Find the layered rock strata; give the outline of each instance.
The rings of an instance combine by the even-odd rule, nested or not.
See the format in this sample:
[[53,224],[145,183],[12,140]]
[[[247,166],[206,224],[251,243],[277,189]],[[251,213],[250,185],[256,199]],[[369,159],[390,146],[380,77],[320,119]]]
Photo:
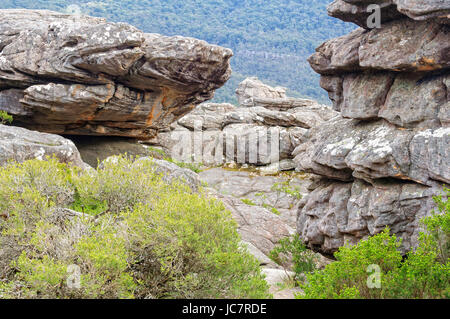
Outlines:
[[16,123],[32,129],[59,134],[124,136],[145,139],[152,137],[191,110],[198,104],[212,98],[214,91],[227,81],[231,73],[229,62],[233,51],[195,39],[177,36],[171,37],[145,33],[125,23],[111,23],[99,18],[61,14],[49,11],[17,10],[0,10],[0,109],[13,115]]
[[311,100],[291,98],[287,97],[284,88],[273,88],[264,84],[256,78],[248,78],[240,84],[236,92],[240,105],[204,103],[172,125],[171,130],[159,134],[156,139],[151,142],[165,148],[174,158],[185,161],[195,161],[210,165],[214,165],[235,162],[241,164],[266,165],[273,164],[283,170],[293,169],[292,160],[292,152],[297,145],[300,138],[310,129],[320,125],[338,114],[330,108]]
[[[297,226],[297,230],[311,247],[323,253],[331,254],[346,242],[355,243],[361,239],[379,232],[387,226],[403,240],[403,250],[407,251],[416,245],[418,235],[421,230],[419,220],[434,209],[433,196],[442,192],[443,185],[449,185],[450,181],[450,54],[450,31],[449,21],[450,3],[446,1],[395,1],[378,1],[391,4],[388,9],[395,13],[377,29],[358,29],[349,34],[323,43],[309,59],[312,68],[321,75],[320,85],[328,91],[335,110],[340,111],[340,116],[308,131],[293,154],[298,169],[321,175],[330,180],[314,190],[302,203]],[[335,1],[329,8],[330,15],[360,24],[367,17],[357,10],[346,16],[339,15],[336,8],[344,9],[346,5],[367,6],[370,1]]]

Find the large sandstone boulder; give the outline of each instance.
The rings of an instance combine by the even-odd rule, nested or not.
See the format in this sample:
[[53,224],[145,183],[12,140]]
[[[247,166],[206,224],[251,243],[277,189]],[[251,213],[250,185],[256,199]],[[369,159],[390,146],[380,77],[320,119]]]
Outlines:
[[349,34],[323,43],[309,59],[312,68],[321,75],[321,86],[328,91],[335,110],[340,111],[340,115],[305,133],[293,154],[297,168],[326,177],[328,182],[318,187],[302,201],[297,226],[297,230],[311,248],[330,255],[346,242],[356,243],[361,239],[381,231],[388,225],[392,232],[403,238],[403,252],[415,247],[420,229],[419,220],[433,211],[433,196],[443,192],[443,187],[450,185],[450,97],[449,93],[450,75],[450,34],[449,23],[450,3],[446,1],[338,1],[330,4],[329,13],[344,20],[359,23],[366,20],[363,14],[368,4],[376,3],[393,14],[385,16],[381,28],[369,29],[358,29]]
[[10,161],[22,162],[33,159],[45,160],[47,156],[51,157],[55,157],[60,161],[64,163],[69,163],[81,167],[86,167],[86,165],[82,160],[78,151],[73,142],[58,135],[43,133],[32,131],[22,128],[11,126],[0,125],[0,166],[6,164]]
[[231,73],[229,61],[232,55],[231,50],[191,38],[162,36],[157,34],[147,34],[125,23],[110,23],[103,19],[84,16],[75,16],[46,11],[14,10],[0,10],[0,109],[14,115],[16,121],[29,128],[60,134],[128,136],[144,139],[154,137],[158,131],[165,128],[199,104],[213,97],[214,90],[222,86],[228,79]]

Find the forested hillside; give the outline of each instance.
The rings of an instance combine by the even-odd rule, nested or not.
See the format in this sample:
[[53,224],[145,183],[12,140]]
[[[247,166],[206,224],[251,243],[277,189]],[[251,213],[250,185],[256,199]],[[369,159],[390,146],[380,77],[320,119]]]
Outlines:
[[326,16],[326,7],[330,0],[204,0],[104,0],[100,1],[78,0],[1,0],[0,9],[13,8],[48,9],[63,12],[72,12],[104,17],[112,21],[129,23],[147,32],[153,32],[168,35],[180,35],[198,38],[233,49],[235,55],[232,60],[233,76],[226,86],[217,92],[215,100],[234,102],[234,91],[238,83],[247,76],[256,76],[269,84],[287,87],[290,95],[294,96],[314,98],[328,104],[326,93],[318,86],[318,77],[310,68],[306,59],[321,42],[347,33],[356,26]]

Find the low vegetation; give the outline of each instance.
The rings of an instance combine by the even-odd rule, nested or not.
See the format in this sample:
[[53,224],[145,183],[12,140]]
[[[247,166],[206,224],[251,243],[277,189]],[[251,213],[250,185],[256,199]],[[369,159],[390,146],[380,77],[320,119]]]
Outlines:
[[133,162],[123,156],[116,161],[104,162],[98,170],[85,171],[59,163],[54,158],[47,161],[30,160],[22,164],[11,163],[0,170],[0,228],[0,298],[269,298],[268,288],[257,262],[241,245],[236,223],[221,202],[206,196],[202,190],[194,192],[181,181],[166,182],[155,171],[151,161]]
[[[32,160],[22,164],[11,163],[0,170],[0,298],[270,298],[268,287],[260,270],[258,261],[241,246],[236,223],[220,201],[208,197],[202,189],[195,193],[184,181],[176,180],[167,183],[156,171],[152,161],[133,161],[123,156],[114,161],[105,161],[98,170],[83,170],[63,164],[52,158],[46,161]],[[388,229],[353,246],[344,246],[335,254],[336,260],[319,271],[316,267],[315,255],[305,247],[300,237],[285,238],[270,254],[271,258],[286,269],[293,269],[296,275],[294,279],[304,292],[296,298],[450,298],[450,190],[446,189],[446,196],[435,196],[437,211],[422,220],[424,231],[420,234],[418,247],[404,256],[399,249],[401,242]]]
[[295,280],[299,282],[303,281],[305,274],[311,273],[316,270],[317,257],[310,249],[309,251],[298,235],[295,235],[291,238],[283,238],[276,247],[270,252],[269,257],[275,262],[286,270],[292,270],[295,274]]
[[0,124],[4,125],[5,124],[11,124],[13,120],[13,117],[11,115],[4,111],[0,111]]
[[364,298],[369,299],[390,298],[450,298],[450,265],[449,261],[450,247],[450,190],[446,189],[448,199],[443,200],[442,196],[435,197],[439,212],[423,219],[422,223],[425,231],[420,234],[418,247],[403,257],[399,249],[401,240],[390,234],[388,227],[381,233],[360,242],[356,245],[342,247],[335,255],[337,261],[327,265],[325,269],[307,275],[307,283],[300,286],[305,293],[297,298],[313,299],[330,298]]
[[316,269],[316,261],[314,256],[305,246],[299,236],[283,239],[270,254],[271,259],[285,268],[295,272],[295,279],[303,292],[296,297],[300,299],[377,299],[386,298],[390,299],[399,298],[410,299],[421,298],[450,298],[450,189],[445,189],[446,193],[445,200],[442,195],[434,197],[437,207],[437,211],[421,220],[424,231],[420,234],[418,247],[404,255],[400,252],[401,241],[395,235],[391,235],[388,227],[381,233],[364,240],[353,246],[348,245],[341,247],[335,255],[336,261],[329,264],[322,270]]

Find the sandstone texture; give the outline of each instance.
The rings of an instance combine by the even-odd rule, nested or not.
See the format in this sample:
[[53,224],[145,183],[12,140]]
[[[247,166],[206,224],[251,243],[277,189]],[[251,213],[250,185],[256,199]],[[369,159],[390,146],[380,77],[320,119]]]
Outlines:
[[[328,91],[334,108],[341,115],[305,132],[293,153],[297,169],[320,175],[328,179],[301,201],[297,224],[297,230],[312,249],[330,255],[346,242],[353,243],[381,231],[387,226],[398,236],[403,238],[403,248],[405,252],[417,245],[417,236],[421,230],[419,219],[430,214],[434,207],[433,196],[441,193],[444,186],[450,185],[450,71],[450,40],[449,17],[450,3],[445,1],[351,1],[333,1],[328,10],[330,15],[364,26],[342,37],[328,41],[321,45],[309,59],[312,68],[321,75],[321,86]],[[388,13],[380,28],[369,29],[364,25],[366,8],[371,3],[382,4]]]
[[338,112],[334,111],[329,107],[311,100],[291,98],[287,97],[284,88],[273,88],[264,84],[256,78],[248,78],[241,83],[236,92],[240,105],[206,103],[202,104],[173,124],[170,130],[161,133],[149,143],[161,146],[174,158],[183,161],[194,161],[208,165],[220,165],[226,163],[250,164],[260,166],[273,164],[282,170],[290,170],[294,168],[292,161],[292,152],[298,144],[300,139],[309,129],[316,127],[338,115]]
[[368,28],[367,20],[374,11],[373,6],[378,5],[381,13],[381,21],[383,23],[403,18],[409,18],[418,21],[433,19],[442,23],[450,24],[450,3],[446,0],[335,0],[328,6],[328,15],[338,18],[344,21],[352,22],[364,28]]
[[73,142],[58,135],[43,133],[32,131],[22,128],[10,126],[0,125],[0,166],[5,165],[10,161],[21,162],[32,159],[36,159],[45,160],[47,156],[52,157],[56,157],[60,162],[72,164],[81,167],[86,167],[82,160],[78,151]]
[[99,18],[61,14],[49,11],[17,10],[0,10],[0,109],[13,115],[16,123],[31,129],[60,134],[122,136],[149,139],[191,110],[198,104],[212,98],[215,90],[227,81],[231,73],[229,62],[233,51],[200,40],[177,36],[171,37],[144,33],[130,25],[123,23],[111,23]]

